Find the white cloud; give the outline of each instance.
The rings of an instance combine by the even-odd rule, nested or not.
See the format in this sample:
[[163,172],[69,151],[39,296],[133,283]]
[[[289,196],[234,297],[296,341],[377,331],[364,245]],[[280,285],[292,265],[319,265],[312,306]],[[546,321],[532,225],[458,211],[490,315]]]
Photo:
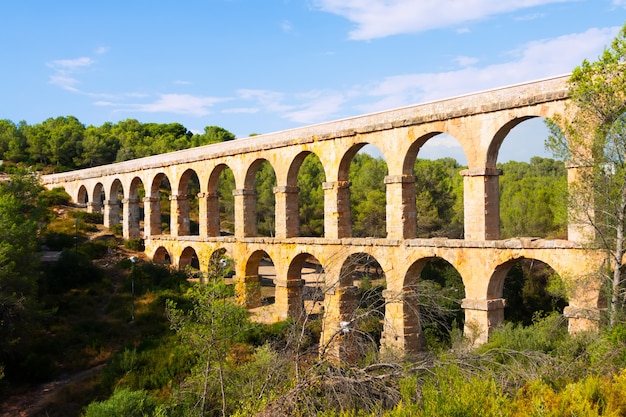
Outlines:
[[304,94],[298,98],[303,102],[295,109],[284,114],[284,117],[293,122],[307,124],[316,123],[328,120],[334,115],[337,114],[346,100],[342,94],[336,92],[326,91],[317,91]]
[[509,61],[482,67],[472,66],[453,71],[437,73],[420,73],[391,76],[367,88],[368,94],[379,99],[374,103],[359,108],[363,111],[368,112],[378,111],[422,102],[435,100],[507,85],[568,73],[584,59],[594,60],[601,52],[605,45],[611,42],[619,28],[593,28],[583,33],[567,35],[553,39],[531,42],[511,52]]
[[459,66],[464,67],[470,66],[474,65],[479,62],[479,59],[475,57],[461,56],[457,56],[454,60]]
[[626,9],[626,0],[613,0],[613,5],[620,7],[625,7]]
[[239,98],[257,103],[256,107],[248,107],[228,109],[223,111],[225,113],[254,113],[262,111],[275,114],[292,122],[300,124],[310,124],[330,120],[340,112],[342,104],[346,102],[345,95],[341,93],[327,90],[321,91],[311,91],[293,95],[265,90],[242,89],[238,91]]
[[153,113],[159,112],[190,115],[195,116],[203,116],[211,113],[211,108],[218,103],[227,100],[223,98],[207,97],[200,97],[184,94],[162,94],[157,101],[152,103],[135,105],[135,110],[144,112]]
[[94,60],[88,57],[80,57],[82,58],[56,60],[46,63],[47,66],[53,69],[53,73],[49,78],[49,82],[71,92],[80,92],[76,86],[80,82],[72,75],[83,69],[92,66],[95,62]]
[[[356,40],[365,40],[384,37],[404,33],[414,33],[457,25],[467,22],[479,20],[500,14],[547,4],[571,1],[572,0],[416,0],[315,0],[313,5],[324,11],[342,16],[356,24],[357,28],[350,32],[350,38]],[[626,0],[613,0],[621,2]]]

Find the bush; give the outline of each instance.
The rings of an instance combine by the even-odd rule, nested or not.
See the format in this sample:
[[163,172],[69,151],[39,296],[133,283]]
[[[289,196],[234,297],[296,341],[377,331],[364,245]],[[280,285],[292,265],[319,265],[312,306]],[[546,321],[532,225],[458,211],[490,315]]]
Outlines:
[[68,205],[70,203],[71,199],[70,195],[61,187],[58,187],[51,190],[46,190],[40,193],[38,197],[40,203],[47,207],[64,205]]
[[138,238],[136,239],[132,239],[124,241],[124,247],[131,250],[137,251],[141,251],[145,250],[144,242],[143,239]]
[[71,250],[64,250],[59,259],[53,266],[44,272],[42,286],[52,292],[61,292],[88,283],[97,282],[101,281],[103,276],[102,271],[95,266],[91,262],[84,254]]
[[144,390],[136,391],[122,388],[115,391],[113,395],[107,400],[100,402],[94,402],[89,405],[86,410],[85,417],[136,417],[151,416],[156,415],[157,405],[153,398]]

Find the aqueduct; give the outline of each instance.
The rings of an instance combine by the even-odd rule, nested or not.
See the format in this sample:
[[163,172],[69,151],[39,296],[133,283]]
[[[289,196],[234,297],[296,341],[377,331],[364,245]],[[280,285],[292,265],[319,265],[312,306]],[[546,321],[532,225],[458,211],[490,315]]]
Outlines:
[[[303,310],[303,265],[313,256],[326,272],[322,342],[330,340],[339,330],[341,322],[350,322],[354,309],[354,283],[345,277],[346,263],[355,253],[375,257],[384,273],[386,304],[381,346],[412,352],[422,346],[421,327],[410,292],[427,260],[442,257],[460,273],[466,291],[462,304],[465,315],[465,332],[472,332],[478,342],[485,342],[491,330],[503,321],[505,301],[502,297],[503,280],[514,261],[526,258],[547,262],[562,278],[578,283],[565,310],[571,332],[592,327],[598,322],[601,305],[597,272],[605,256],[584,246],[586,228],[575,224],[568,225],[568,240],[548,240],[525,238],[500,240],[497,154],[508,131],[521,122],[534,117],[549,117],[562,111],[568,98],[565,76],[382,112],[87,169],[43,176],[42,181],[47,188],[63,187],[77,204],[85,204],[89,210],[103,212],[105,227],[122,223],[124,238],[144,238],[146,254],[152,259],[169,259],[176,268],[196,259],[201,270],[208,270],[212,254],[225,251],[234,260],[236,289],[240,298],[255,307],[259,300],[253,295],[262,258],[270,256],[275,268],[275,318],[299,317]],[[463,172],[464,239],[416,239],[416,201],[413,165],[425,142],[442,132],[457,138],[469,163]],[[351,234],[349,165],[355,153],[368,143],[377,146],[388,165],[386,180],[386,238],[354,238]],[[313,152],[324,167],[324,237],[301,237],[299,231],[297,174],[304,158]],[[274,237],[257,236],[254,179],[262,161],[270,162],[276,176]],[[234,235],[220,236],[217,178],[227,166],[234,174]],[[169,234],[162,231],[159,186],[165,178],[171,185]],[[191,233],[188,186],[191,177],[198,179],[199,230]],[[569,177],[575,176],[576,167],[569,167]]]

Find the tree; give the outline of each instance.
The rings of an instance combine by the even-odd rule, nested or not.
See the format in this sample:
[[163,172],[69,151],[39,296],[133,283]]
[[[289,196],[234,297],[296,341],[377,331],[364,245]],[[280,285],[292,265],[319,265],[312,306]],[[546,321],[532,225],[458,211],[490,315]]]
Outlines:
[[[186,308],[180,307],[173,300],[168,300],[166,306],[168,318],[172,327],[180,337],[181,342],[188,346],[197,356],[197,361],[195,370],[187,380],[185,385],[190,390],[193,401],[199,408],[199,415],[204,416],[211,407],[221,410],[221,415],[226,416],[227,412],[226,384],[224,370],[230,346],[239,333],[247,328],[247,312],[243,307],[236,305],[230,297],[231,293],[221,277],[217,275],[208,278],[212,281],[204,285],[197,285],[191,288],[186,295],[188,300]],[[217,397],[221,399],[220,404],[211,404],[211,399]],[[213,380],[217,380],[217,392],[212,392],[211,388],[215,386]]]
[[221,127],[217,126],[206,126],[203,134],[197,134],[192,137],[194,144],[193,146],[199,146],[209,144],[217,143],[234,140],[236,138],[234,134],[227,130]]
[[3,342],[0,346],[0,360],[7,364],[15,365],[14,361],[8,361],[13,354],[19,353],[22,336],[27,332],[31,314],[35,311],[36,304],[38,271],[37,242],[38,221],[41,220],[42,212],[38,199],[41,189],[34,175],[24,172],[18,172],[7,182],[0,183],[0,338]]
[[575,68],[569,80],[570,103],[564,113],[556,116],[548,122],[551,134],[545,145],[558,157],[569,161],[570,166],[576,167],[576,176],[570,175],[569,196],[570,222],[592,227],[598,244],[606,250],[613,266],[612,271],[607,278],[610,284],[609,306],[610,324],[616,325],[625,302],[624,280],[622,263],[626,250],[626,75],[624,71],[626,59],[626,27],[625,25],[609,47],[605,48],[596,62],[583,61],[581,65]]

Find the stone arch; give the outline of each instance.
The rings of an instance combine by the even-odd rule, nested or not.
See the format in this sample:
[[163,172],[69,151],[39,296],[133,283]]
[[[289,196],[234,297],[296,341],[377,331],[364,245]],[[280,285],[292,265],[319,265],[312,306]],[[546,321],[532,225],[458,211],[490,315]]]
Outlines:
[[504,140],[513,128],[523,122],[540,116],[528,115],[525,116],[517,117],[512,119],[507,122],[496,132],[494,136],[490,142],[487,152],[486,166],[489,168],[496,168],[496,165],[500,148]]
[[[345,151],[340,161],[337,176],[338,180],[336,184],[332,184],[332,189],[336,194],[337,218],[338,237],[377,237],[382,238],[387,237],[387,217],[385,212],[387,204],[386,198],[385,183],[389,170],[383,155],[375,144],[366,142],[361,142],[353,145]],[[369,196],[359,196],[354,193],[359,190],[350,182],[350,171],[355,166],[353,162],[358,154],[366,144],[376,148],[380,153],[380,157],[374,158],[374,164],[380,158],[386,171],[381,180],[381,190],[372,189]],[[358,202],[368,202],[372,205],[368,208],[381,211],[375,212],[358,222],[351,215],[352,210]],[[372,203],[371,198],[378,198],[377,202]]]
[[323,267],[316,257],[308,253],[300,253],[292,259],[287,272],[287,277],[286,288],[288,303],[287,310],[290,317],[298,318],[302,315],[310,315],[317,316],[323,311],[325,287],[325,272]]
[[138,176],[133,177],[128,188],[128,194],[123,201],[123,234],[126,239],[134,239],[140,237],[141,227],[141,221],[143,217],[143,211],[140,204],[140,198],[143,191],[143,181]]
[[[386,178],[388,196],[402,195],[401,199],[397,199],[390,204],[401,208],[395,213],[387,213],[396,223],[390,232],[395,231],[394,235],[403,238],[421,237],[419,238],[444,237],[458,239],[463,238],[463,231],[462,216],[455,216],[455,207],[458,207],[458,194],[454,193],[454,187],[464,188],[460,174],[462,165],[454,156],[444,156],[435,160],[427,157],[417,160],[425,145],[440,138],[456,142],[467,160],[467,155],[462,142],[456,136],[440,131],[431,131],[417,138],[410,146],[404,158],[402,165],[402,175],[398,177],[394,176]],[[436,210],[432,210],[432,204],[436,204]]]
[[152,258],[152,259],[154,263],[166,266],[171,266],[172,262],[171,256],[170,255],[166,248],[162,246],[161,246],[156,249]]
[[[276,186],[276,177],[275,170],[270,161],[263,158],[259,158],[252,162],[247,170],[244,182],[244,219],[245,236],[275,236],[275,202],[274,189]],[[258,175],[262,168],[267,176],[266,183],[260,184],[261,177]],[[262,185],[263,189],[259,189]]]
[[103,207],[103,203],[106,199],[105,191],[102,182],[97,182],[93,190],[93,195],[92,199],[91,204],[88,205],[88,211],[93,212],[101,212]]
[[248,290],[248,303],[249,307],[267,306],[275,304],[276,300],[276,270],[271,256],[265,250],[255,250],[248,258],[245,265],[245,274],[246,286]]
[[120,221],[120,211],[122,203],[124,199],[124,191],[122,183],[119,178],[114,179],[109,188],[108,195],[108,200],[104,200],[104,212],[103,221],[105,227],[110,228],[119,225]]
[[[276,190],[285,192],[285,211],[289,220],[286,225],[286,237],[300,236],[313,237],[320,237],[324,236],[324,196],[323,185],[326,181],[326,176],[325,169],[319,157],[316,153],[309,151],[302,151],[292,161],[289,167],[287,177],[287,184],[284,190]],[[299,187],[303,164],[307,164],[310,170],[314,173],[313,168],[321,166],[318,176],[322,176],[321,181],[317,183],[317,178],[313,179],[313,183],[309,183],[304,187]],[[308,201],[309,205],[306,210],[302,210],[305,197]],[[321,201],[315,200],[316,196],[318,200],[321,196]]]
[[[320,343],[321,354],[328,354],[352,362],[363,356],[378,350],[383,327],[382,323],[386,314],[383,293],[384,286],[380,283],[386,279],[383,269],[374,256],[365,252],[355,252],[345,258],[340,270],[337,287],[329,289],[325,299],[325,308],[323,328]],[[355,285],[358,281],[359,286]]]
[[229,256],[228,249],[221,247],[214,250],[209,257],[207,269],[209,278],[217,279],[222,278],[230,278],[234,275],[235,267],[235,257]]
[[[221,163],[216,166],[210,173],[207,186],[207,191],[205,197],[207,230],[205,235],[213,237],[224,234],[233,234],[235,229],[234,202],[233,192],[237,189],[232,169],[227,164]],[[232,187],[224,196],[220,191],[220,183],[223,181],[232,181]]]
[[86,186],[82,184],[81,184],[78,190],[76,197],[76,204],[82,206],[86,206],[89,201],[89,197]]
[[179,236],[194,235],[200,235],[199,224],[200,220],[199,209],[198,196],[200,192],[200,183],[199,178],[195,170],[188,168],[181,176],[178,185],[176,196],[172,195],[171,200],[173,206],[171,212],[175,218],[171,218],[172,224],[176,226],[176,234]]
[[[150,217],[149,219],[151,235],[170,234],[171,230],[171,204],[169,200],[171,197],[171,185],[168,176],[162,172],[158,172],[152,179],[149,190],[146,190],[146,205],[149,210]],[[162,193],[161,189],[166,189]]]
[[181,270],[189,269],[192,276],[199,276],[200,270],[200,261],[197,254],[196,250],[190,246],[186,246],[183,250],[180,255],[178,263],[178,269]]

